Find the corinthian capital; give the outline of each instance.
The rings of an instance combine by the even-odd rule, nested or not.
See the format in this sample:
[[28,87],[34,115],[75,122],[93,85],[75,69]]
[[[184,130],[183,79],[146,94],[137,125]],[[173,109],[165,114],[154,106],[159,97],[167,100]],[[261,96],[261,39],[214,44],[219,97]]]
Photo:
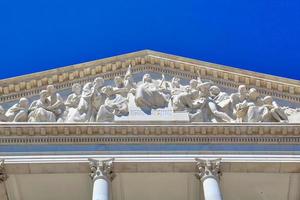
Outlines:
[[113,172],[113,159],[105,160],[103,160],[89,159],[90,163],[89,162],[91,171],[90,176],[93,180],[100,179],[98,178],[106,179],[110,181],[112,181],[115,176],[115,175]]
[[0,183],[6,181],[8,177],[8,176],[5,171],[5,169],[4,160],[1,160],[0,163]]
[[219,180],[221,174],[220,167],[221,163],[221,159],[209,160],[196,159],[197,165],[197,169],[198,167],[199,172],[196,174],[198,178],[199,178],[203,181],[207,178],[214,178],[218,180]]

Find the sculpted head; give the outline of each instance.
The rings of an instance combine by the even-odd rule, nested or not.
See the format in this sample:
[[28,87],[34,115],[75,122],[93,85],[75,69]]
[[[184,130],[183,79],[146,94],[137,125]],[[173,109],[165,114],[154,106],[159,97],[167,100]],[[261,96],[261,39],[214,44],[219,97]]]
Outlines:
[[72,85],[72,93],[73,91],[76,95],[80,95],[81,93],[81,85],[78,83],[76,83]]
[[177,77],[173,77],[171,83],[173,87],[179,88],[180,86],[180,79]]
[[264,104],[268,105],[272,105],[273,101],[273,98],[270,96],[266,96],[266,98],[265,96],[263,100]]
[[23,108],[28,108],[29,106],[29,100],[26,98],[21,98],[19,101],[19,106]]
[[99,88],[103,86],[104,84],[104,79],[102,77],[98,77],[94,79],[93,84],[95,88]]
[[198,84],[198,81],[194,79],[192,79],[191,81],[190,79],[190,84],[189,84],[191,89],[196,89]]
[[249,91],[249,99],[253,101],[257,100],[257,99],[260,95],[255,88],[251,88]]
[[204,82],[206,83],[202,83],[198,85],[197,84],[197,88],[202,94],[203,95],[207,96],[210,95],[210,88],[212,84],[212,82]]
[[219,87],[215,86],[211,86],[209,90],[211,95],[212,96],[216,96],[220,94],[220,92],[221,92]]
[[47,90],[49,96],[50,96],[56,93],[57,90],[56,89],[54,86],[55,85],[48,85],[46,90]]
[[116,86],[117,87],[123,87],[124,85],[123,79],[119,76],[117,76],[114,78],[114,82]]
[[110,85],[103,87],[101,91],[108,96],[110,96],[114,94],[114,92],[112,86],[108,86]]
[[151,83],[152,81],[151,75],[149,74],[145,74],[143,77],[143,81],[144,83],[147,82]]
[[242,96],[246,96],[247,94],[247,89],[245,85],[240,85],[238,88],[238,93]]
[[47,99],[48,95],[48,91],[47,90],[43,90],[39,93],[41,101],[45,101]]

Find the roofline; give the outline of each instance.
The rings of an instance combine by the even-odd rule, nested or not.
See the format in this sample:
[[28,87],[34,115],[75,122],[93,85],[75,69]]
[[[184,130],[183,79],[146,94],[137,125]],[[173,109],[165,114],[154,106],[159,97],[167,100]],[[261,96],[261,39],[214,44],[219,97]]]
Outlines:
[[300,102],[300,81],[286,78],[269,75],[222,65],[174,55],[168,54],[146,49],[130,53],[110,57],[63,67],[6,79],[0,80],[0,101],[4,102],[13,100],[22,97],[26,93],[32,95],[36,95],[43,88],[50,84],[54,84],[61,89],[68,87],[76,81],[89,80],[97,76],[105,76],[106,78],[111,78],[118,74],[123,73],[129,65],[137,66],[136,70],[144,67],[154,66],[157,70],[164,69],[175,75],[184,73],[191,78],[198,76],[196,72],[199,72],[201,77],[215,81],[222,82],[229,87],[236,88],[242,84],[252,87],[260,88],[263,93],[296,102]]

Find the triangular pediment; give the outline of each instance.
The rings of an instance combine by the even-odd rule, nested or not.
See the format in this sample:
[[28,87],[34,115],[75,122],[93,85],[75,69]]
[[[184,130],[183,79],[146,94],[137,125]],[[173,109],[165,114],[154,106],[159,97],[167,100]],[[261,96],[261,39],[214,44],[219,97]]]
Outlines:
[[[200,78],[204,82],[211,82],[229,95],[236,93],[239,86],[244,84],[248,89],[254,88],[263,96],[271,96],[282,106],[294,108],[300,107],[300,83],[299,81],[262,74],[221,65],[196,60],[172,55],[148,50],[136,52],[93,61],[69,66],[8,79],[0,80],[0,101],[3,107],[7,109],[16,103],[20,98],[24,97],[29,98],[31,102],[37,99],[40,92],[45,89],[48,85],[53,85],[65,100],[70,93],[73,84],[78,83],[83,86],[98,77],[102,77],[106,81],[106,85],[113,85],[113,79],[117,76],[124,77],[127,71],[129,66],[131,66],[131,72],[136,83],[141,82],[144,74],[149,73],[155,80],[160,81],[162,74],[165,75],[165,82],[171,83],[172,77],[177,77],[181,79],[182,86],[188,86],[190,80]],[[176,120],[184,119],[188,121],[187,117],[179,116],[171,116]],[[156,118],[166,111],[156,112]],[[162,122],[165,118],[161,117]]]

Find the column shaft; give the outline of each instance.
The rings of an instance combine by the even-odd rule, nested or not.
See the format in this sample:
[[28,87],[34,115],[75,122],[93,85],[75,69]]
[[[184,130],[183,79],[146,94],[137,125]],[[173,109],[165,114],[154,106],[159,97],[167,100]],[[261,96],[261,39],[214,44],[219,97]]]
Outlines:
[[209,177],[202,181],[204,194],[205,200],[222,200],[222,198],[220,190],[218,181],[213,177]]
[[96,179],[93,184],[93,200],[110,200],[110,184],[108,180],[101,178],[97,179]]

